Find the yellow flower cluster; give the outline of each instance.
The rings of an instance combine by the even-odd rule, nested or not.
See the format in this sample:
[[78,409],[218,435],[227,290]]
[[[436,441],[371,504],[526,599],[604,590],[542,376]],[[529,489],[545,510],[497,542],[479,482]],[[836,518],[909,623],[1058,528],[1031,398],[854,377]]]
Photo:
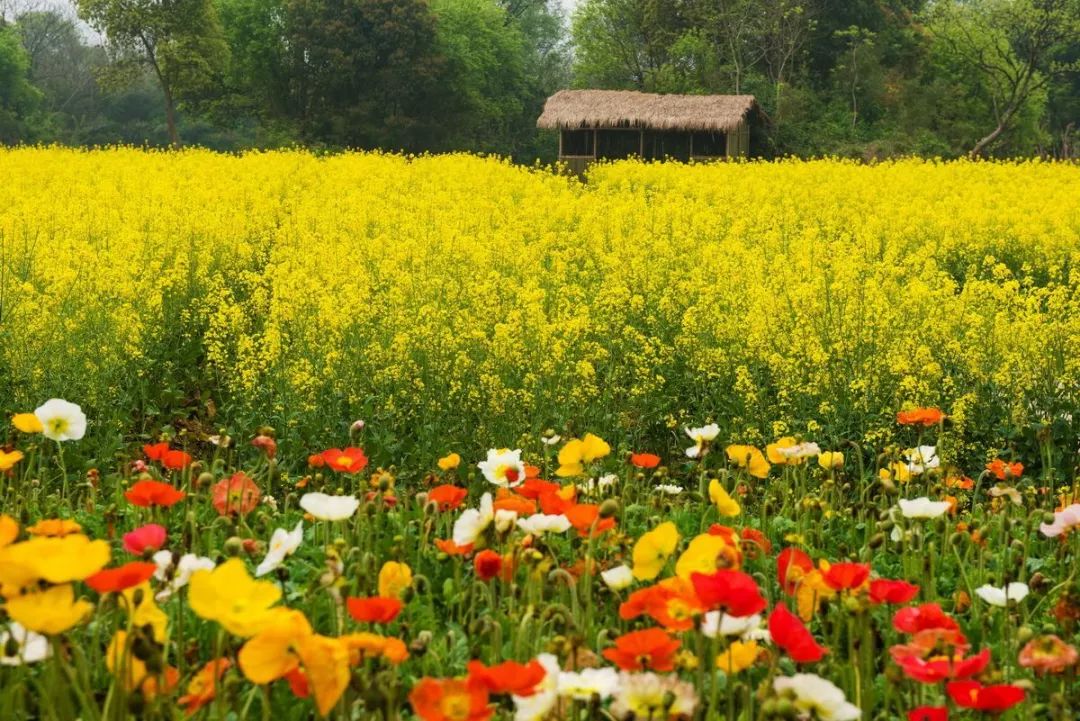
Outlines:
[[51,394],[80,399],[104,425],[126,423],[132,408],[161,408],[199,391],[246,420],[270,421],[311,438],[336,432],[326,419],[361,417],[413,433],[427,450],[479,439],[515,444],[522,429],[603,427],[631,439],[714,418],[725,423],[725,436],[760,445],[773,438],[772,421],[795,436],[823,426],[881,441],[902,403],[933,404],[962,409],[951,418],[959,432],[987,424],[987,413],[1018,424],[1033,419],[1032,393],[1076,389],[1080,376],[1080,168],[1063,164],[900,161],[870,166],[832,160],[678,166],[630,162],[598,167],[588,183],[467,155],[410,158],[370,153],[319,157],[300,151],[227,156],[199,150],[170,153],[125,149],[93,151],[29,148],[0,151],[0,362],[5,406],[20,408]]

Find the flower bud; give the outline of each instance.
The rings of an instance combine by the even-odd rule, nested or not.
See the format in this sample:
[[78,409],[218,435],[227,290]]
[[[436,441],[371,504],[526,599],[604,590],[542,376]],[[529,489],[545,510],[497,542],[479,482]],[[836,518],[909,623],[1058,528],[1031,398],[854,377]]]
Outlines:
[[232,536],[225,541],[223,548],[227,556],[234,557],[238,556],[243,550],[243,539],[236,536]]
[[604,519],[614,518],[619,512],[619,503],[614,499],[606,499],[600,506],[598,513],[599,518]]

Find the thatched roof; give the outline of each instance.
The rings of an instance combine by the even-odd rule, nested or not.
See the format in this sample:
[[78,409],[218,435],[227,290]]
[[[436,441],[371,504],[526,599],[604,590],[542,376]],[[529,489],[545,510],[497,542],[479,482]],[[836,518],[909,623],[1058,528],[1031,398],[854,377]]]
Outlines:
[[557,129],[594,128],[641,128],[657,130],[731,131],[757,106],[753,95],[698,95],[652,94],[633,91],[593,90],[562,90],[547,99],[543,112],[537,122],[537,127]]

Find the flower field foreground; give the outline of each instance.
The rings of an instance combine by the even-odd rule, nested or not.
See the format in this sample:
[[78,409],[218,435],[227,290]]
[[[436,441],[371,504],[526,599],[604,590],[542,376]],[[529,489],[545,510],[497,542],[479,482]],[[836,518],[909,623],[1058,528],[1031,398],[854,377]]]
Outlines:
[[871,166],[829,161],[678,166],[624,163],[596,168],[588,183],[465,155],[416,158],[361,153],[320,158],[300,151],[230,156],[201,151],[0,149],[0,409],[14,411],[55,395],[78,399],[95,420],[85,453],[105,459],[124,449],[111,440],[134,430],[148,437],[182,417],[192,442],[268,424],[295,453],[344,431],[350,418],[368,421],[372,456],[382,463],[425,463],[448,444],[480,454],[489,442],[538,451],[543,429],[573,434],[599,427],[623,441],[674,449],[682,427],[714,419],[727,437],[761,445],[788,433],[879,448],[898,442],[891,414],[908,403],[949,407],[948,453],[977,463],[1006,443],[1037,456],[1042,432],[1063,449],[1046,461],[1067,470],[1078,430],[1063,416],[1080,404],[1080,167],[1059,164],[904,161]]
[[908,408],[895,414],[896,434],[912,443],[895,461],[886,453],[870,468],[860,456],[789,436],[760,447],[723,442],[717,423],[686,429],[682,451],[668,458],[645,450],[621,455],[596,433],[567,439],[549,435],[540,454],[497,448],[470,462],[454,451],[432,462],[413,485],[398,480],[393,469],[373,467],[362,445],[365,424],[355,423],[345,447],[311,449],[304,474],[283,475],[276,440],[267,428],[241,446],[220,440],[214,454],[198,459],[164,439],[137,449],[112,472],[69,473],[64,459],[92,423],[78,404],[55,398],[10,418],[11,449],[0,454],[0,703],[5,719],[420,719],[424,721],[738,720],[793,721],[1020,719],[1072,720],[1080,713],[1077,644],[1080,638],[1080,484],[1033,477],[1020,460],[995,458],[982,468],[964,469],[938,455],[947,414],[935,407]]

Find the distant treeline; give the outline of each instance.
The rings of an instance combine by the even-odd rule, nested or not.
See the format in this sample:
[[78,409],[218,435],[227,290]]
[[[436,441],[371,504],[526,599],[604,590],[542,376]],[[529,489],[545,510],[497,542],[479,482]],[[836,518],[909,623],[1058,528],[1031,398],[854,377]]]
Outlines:
[[966,154],[1076,156],[1080,135],[1080,0],[582,0],[571,18],[564,17],[558,0],[172,0],[77,0],[72,10],[98,34],[93,41],[71,14],[53,9],[10,10],[0,17],[0,143],[199,145],[228,150],[301,144],[315,149],[378,148],[411,152],[465,150],[510,156],[522,162],[553,160],[556,139],[534,127],[546,96],[563,87],[628,88],[655,92],[755,94],[769,119],[767,147],[774,154],[880,157],[903,154],[954,156]]

